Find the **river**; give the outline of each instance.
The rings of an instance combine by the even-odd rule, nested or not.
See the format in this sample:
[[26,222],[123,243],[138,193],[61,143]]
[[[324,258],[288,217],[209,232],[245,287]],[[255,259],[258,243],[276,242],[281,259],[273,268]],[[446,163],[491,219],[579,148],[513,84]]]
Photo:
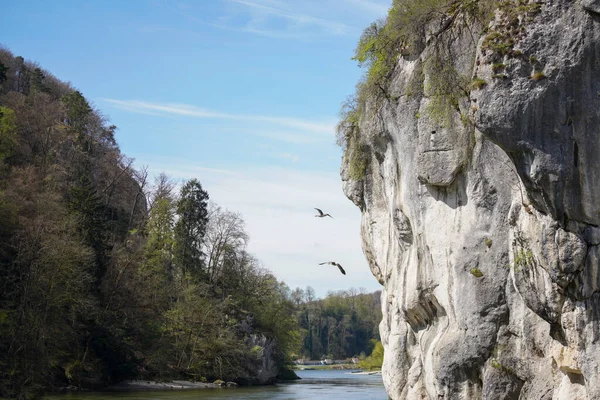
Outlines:
[[243,387],[232,389],[209,389],[174,391],[128,392],[96,392],[90,393],[80,392],[44,397],[45,400],[114,400],[118,399],[135,400],[190,400],[194,399],[207,400],[237,399],[242,400],[273,400],[311,399],[388,400],[383,384],[381,375],[362,375],[352,374],[348,371],[326,370],[296,371],[302,379],[288,383],[281,383],[269,386]]

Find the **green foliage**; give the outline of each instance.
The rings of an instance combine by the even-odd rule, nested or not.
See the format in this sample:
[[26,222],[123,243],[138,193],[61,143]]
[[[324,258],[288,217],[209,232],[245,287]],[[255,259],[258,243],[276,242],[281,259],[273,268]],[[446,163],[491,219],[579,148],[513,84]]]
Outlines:
[[71,188],[69,202],[69,207],[75,214],[79,222],[79,230],[89,246],[94,249],[96,261],[95,274],[99,281],[103,276],[107,262],[107,256],[106,252],[108,248],[107,239],[108,231],[107,224],[107,208],[98,194],[93,182],[91,180],[88,173],[84,173],[79,179],[76,185]]
[[[0,381],[7,382],[15,393],[37,387],[44,382],[46,374],[58,366],[77,360],[79,351],[85,351],[79,346],[63,339],[76,335],[80,321],[79,316],[92,310],[92,299],[89,291],[92,279],[86,267],[93,261],[92,251],[80,241],[76,221],[71,218],[63,201],[55,193],[45,190],[39,177],[30,170],[12,171],[13,183],[26,181],[26,185],[12,185],[10,191],[5,193],[4,202],[9,204],[19,200],[21,205],[12,209],[20,214],[17,225],[13,227],[15,234],[12,240],[3,244],[3,251],[7,252],[6,245],[19,245],[19,252],[12,257],[3,260],[3,291],[0,300],[3,308],[8,311],[3,338],[13,338],[10,345],[3,349],[0,359],[8,368],[0,372]],[[0,339],[0,347],[9,344]],[[7,371],[11,371],[9,377],[3,374]],[[11,312],[20,308],[21,312]]]
[[[12,67],[5,71],[10,84],[0,86],[0,270],[0,398],[29,398],[46,390],[72,385],[90,389],[131,378],[164,379],[182,378],[195,380],[242,379],[254,376],[268,354],[256,350],[267,342],[281,368],[288,363],[292,352],[299,352],[300,333],[289,289],[266,270],[246,250],[247,236],[241,216],[215,208],[208,218],[208,195],[196,179],[185,183],[178,199],[164,175],[154,190],[147,187],[145,171],[134,171],[131,161],[121,154],[114,139],[115,126],[105,124],[103,117],[93,110],[81,93],[54,79],[50,74],[0,48],[1,59]],[[206,272],[206,256],[214,249],[210,274]]]
[[40,68],[35,68],[32,74],[30,84],[32,92],[36,92],[51,93],[50,88],[46,85],[45,78],[44,74]]
[[475,267],[476,268],[472,268],[470,271],[471,274],[476,277],[479,278],[483,276],[483,274],[480,269]]
[[502,60],[505,56],[514,57],[518,57],[522,56],[521,51],[513,49],[520,36],[524,33],[526,23],[531,22],[541,9],[541,4],[536,2],[532,3],[527,0],[503,0],[498,2],[499,17],[498,21],[485,37],[482,43],[482,51],[487,51],[491,57],[495,64],[502,64],[497,61]]
[[537,81],[542,80],[547,78],[543,71],[535,71],[531,77],[531,78],[533,81]]
[[535,258],[532,251],[527,249],[514,250],[513,257],[513,262],[509,266],[509,268],[513,268],[516,272],[520,272],[522,269],[526,268],[535,264]]
[[225,379],[242,374],[242,367],[237,360],[243,359],[243,349],[238,345],[237,338],[232,330],[224,329],[223,309],[220,303],[202,295],[202,288],[190,283],[181,294],[181,301],[177,302],[166,314],[165,330],[173,344],[174,357],[172,362],[174,371],[190,377],[201,376],[217,377]]
[[176,262],[183,275],[188,274],[195,279],[206,279],[206,272],[204,268],[204,254],[202,250],[202,243],[206,230],[206,226],[208,222],[208,193],[204,191],[199,181],[194,178],[183,185],[177,205],[177,210],[178,220],[175,226],[175,250]]
[[309,286],[306,290],[296,289],[297,296],[296,317],[302,330],[302,344],[299,354],[302,358],[321,359],[326,357],[333,358],[349,358],[364,352],[370,352],[375,344],[371,339],[379,340],[378,325],[381,319],[380,292],[366,293],[352,289],[348,291],[332,292],[325,299],[317,300],[313,298],[313,290]]
[[355,138],[349,142],[347,153],[349,160],[349,175],[351,179],[358,180],[364,179],[370,160],[370,150],[368,146],[360,143],[360,138]]
[[493,63],[491,67],[494,74],[496,74],[498,73],[506,68],[506,65],[503,63]]
[[[350,174],[353,179],[363,179],[368,163],[368,148],[360,136],[358,121],[363,117],[369,119],[376,113],[384,101],[396,101],[400,96],[392,96],[387,92],[399,57],[420,54],[429,46],[430,50],[424,54],[424,74],[420,69],[415,72],[413,80],[407,85],[405,94],[411,96],[424,92],[431,99],[426,111],[433,120],[443,125],[449,125],[454,121],[452,116],[459,108],[460,100],[468,95],[470,89],[469,78],[460,75],[452,66],[455,57],[443,43],[445,39],[452,41],[452,33],[476,23],[485,25],[491,20],[497,0],[394,0],[386,19],[372,24],[363,32],[355,51],[353,59],[366,69],[365,75],[357,87],[357,94],[352,100],[343,104],[338,127],[338,143],[344,148],[350,168]],[[425,32],[435,20],[444,21],[438,31]],[[427,87],[423,88],[424,75],[428,77]],[[428,36],[433,40],[432,44],[425,43]]]
[[359,120],[362,112],[361,105],[358,101],[357,97],[354,96],[347,99],[343,104],[340,111],[340,121],[336,127],[336,143],[342,147],[346,147],[349,142],[359,136]]
[[475,89],[479,90],[483,88],[487,83],[485,80],[477,77],[473,79],[472,83],[472,87]]
[[66,117],[67,115],[66,123],[71,129],[74,132],[78,135],[78,140],[81,141],[85,138],[85,134],[93,111],[89,104],[80,91],[75,91],[63,97],[62,101],[66,109]]
[[513,369],[500,363],[496,358],[492,358],[490,361],[490,365],[491,367],[500,371],[506,374],[510,374],[514,375],[514,373]]
[[157,296],[161,293],[166,296],[164,282],[166,281],[171,282],[174,277],[173,265],[174,261],[173,257],[175,241],[174,234],[174,224],[175,214],[174,205],[172,199],[166,198],[160,198],[155,201],[150,211],[147,226],[147,239],[145,247],[145,257],[146,261],[141,267],[143,271],[147,276],[148,281],[152,283],[153,290]]
[[485,241],[485,245],[489,248],[492,246],[493,242],[491,238],[487,238]]
[[[289,289],[286,285],[277,281],[274,277],[271,276],[263,281],[263,299],[264,305],[258,304],[254,304],[254,316],[256,320],[257,327],[270,337],[277,337],[280,347],[285,353],[290,354],[297,351],[300,343],[300,337],[294,312],[295,308],[293,302],[288,298]],[[288,360],[279,360],[283,362]]]
[[374,345],[372,353],[367,357],[359,361],[359,367],[363,369],[372,370],[377,369],[381,369],[382,363],[383,365],[384,350],[383,346],[381,342],[373,339],[372,342]]
[[8,67],[4,65],[4,64],[0,62],[0,85],[4,83],[7,79],[7,77],[6,72],[8,71]]
[[381,21],[370,25],[363,33],[360,39],[354,55],[353,60],[357,60],[360,66],[368,66],[368,71],[365,80],[359,89],[360,95],[373,94],[385,94],[385,86],[382,86],[389,78],[396,60],[397,55],[393,50],[393,46],[397,45],[399,39],[395,32],[386,27]]
[[370,160],[370,150],[368,146],[362,142],[360,135],[359,127],[360,109],[361,105],[356,97],[352,97],[345,102],[340,112],[341,119],[336,128],[338,145],[345,147],[345,154],[348,161],[350,179],[359,180],[364,179]]
[[16,145],[16,128],[15,115],[14,111],[6,107],[0,106],[0,162],[4,161],[8,157],[12,154],[13,150]]
[[482,50],[487,50],[491,51],[495,58],[500,58],[508,54],[510,50],[511,50],[515,43],[514,38],[510,34],[497,31],[493,31],[487,35],[482,43]]
[[506,374],[514,374],[514,370],[506,365],[502,364],[500,360],[502,353],[506,346],[499,344],[492,349],[492,354],[490,358],[490,365],[491,367],[500,371]]
[[490,366],[496,369],[501,370],[502,370],[502,366],[494,357],[490,362]]
[[430,99],[429,103],[426,109],[428,116],[442,126],[450,127],[453,123],[455,113],[460,112],[459,103],[469,92],[470,87],[468,78],[464,76],[459,75],[452,65],[451,60],[449,55],[438,54],[429,58],[425,64],[425,72],[429,77],[425,90]]

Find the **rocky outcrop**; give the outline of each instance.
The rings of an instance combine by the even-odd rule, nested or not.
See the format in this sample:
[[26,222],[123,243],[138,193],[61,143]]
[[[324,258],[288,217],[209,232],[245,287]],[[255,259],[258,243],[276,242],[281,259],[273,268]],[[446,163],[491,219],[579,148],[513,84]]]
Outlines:
[[120,392],[125,391],[138,391],[161,390],[192,390],[210,388],[219,388],[221,385],[214,383],[195,382],[178,380],[167,382],[145,381],[136,380],[134,381],[124,381],[108,387],[102,388],[103,390]]
[[[383,319],[379,327],[385,350],[383,378],[392,399],[600,399],[600,163],[600,2],[591,1],[548,0],[526,21],[510,52],[497,59],[484,45],[483,27],[463,30],[449,44],[455,55],[454,69],[484,82],[461,103],[451,122],[443,124],[428,116],[429,93],[405,95],[415,79],[431,80],[422,67],[428,53],[427,47],[418,57],[400,57],[388,91],[397,94],[360,119],[361,135],[373,155],[363,180],[351,180],[346,156],[341,171],[345,193],[362,211],[361,233],[363,249],[375,278],[382,284]],[[503,20],[499,13],[489,29],[500,29]]]
[[246,343],[251,350],[251,353],[247,360],[246,370],[250,372],[246,376],[238,377],[235,382],[245,385],[263,385],[275,383],[279,371],[279,367],[277,361],[277,341],[260,334],[251,334],[246,339]]

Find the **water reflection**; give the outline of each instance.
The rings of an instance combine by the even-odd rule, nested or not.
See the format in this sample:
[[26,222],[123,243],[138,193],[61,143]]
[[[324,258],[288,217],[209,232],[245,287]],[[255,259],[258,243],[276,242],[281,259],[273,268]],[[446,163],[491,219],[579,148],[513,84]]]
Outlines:
[[234,389],[211,389],[176,391],[128,392],[82,393],[71,393],[63,395],[44,397],[48,400],[111,400],[119,399],[136,400],[171,400],[180,399],[187,400],[198,399],[202,400],[219,399],[248,399],[252,400],[265,399],[290,400],[323,398],[328,399],[371,400],[386,400],[388,397],[383,386],[381,375],[362,375],[352,374],[348,371],[328,371],[311,370],[307,371],[297,371],[302,380],[270,386],[252,387],[242,387]]

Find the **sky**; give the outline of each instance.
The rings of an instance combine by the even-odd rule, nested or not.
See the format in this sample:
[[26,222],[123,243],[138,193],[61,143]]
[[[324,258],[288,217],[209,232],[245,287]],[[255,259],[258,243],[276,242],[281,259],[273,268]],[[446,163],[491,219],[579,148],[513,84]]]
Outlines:
[[[68,81],[118,128],[116,138],[123,153],[135,159],[136,167],[146,166],[154,174],[165,172],[178,182],[197,177],[213,201],[222,207],[242,214],[250,237],[249,250],[271,271],[292,288],[312,286],[318,296],[353,287],[373,291],[381,288],[368,269],[360,244],[360,211],[344,196],[339,172],[342,151],[335,143],[335,128],[341,103],[352,93],[363,72],[351,58],[363,28],[386,14],[392,0],[75,0],[45,1],[23,0],[3,3],[0,18],[0,44],[28,60],[34,61],[63,81]],[[322,261],[338,261],[348,273],[343,277],[334,266],[318,266]],[[334,218],[315,218],[315,206],[331,214]]]

